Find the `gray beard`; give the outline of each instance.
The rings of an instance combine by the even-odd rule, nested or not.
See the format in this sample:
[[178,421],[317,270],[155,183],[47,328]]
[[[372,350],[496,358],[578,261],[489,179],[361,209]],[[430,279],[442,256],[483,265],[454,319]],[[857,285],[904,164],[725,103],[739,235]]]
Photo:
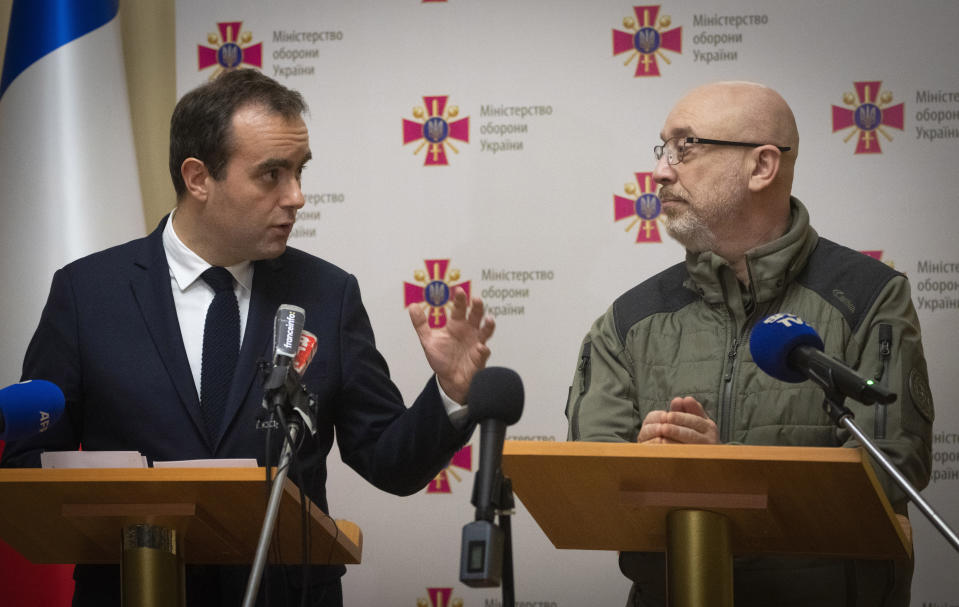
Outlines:
[[664,213],[664,223],[667,233],[689,251],[695,253],[714,250],[717,238],[702,217],[687,209],[676,217]]

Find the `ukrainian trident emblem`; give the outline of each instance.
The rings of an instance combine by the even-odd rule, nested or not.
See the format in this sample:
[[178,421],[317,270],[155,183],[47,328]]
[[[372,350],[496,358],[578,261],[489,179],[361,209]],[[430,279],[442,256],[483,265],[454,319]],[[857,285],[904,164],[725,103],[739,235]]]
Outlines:
[[470,296],[470,280],[457,284],[451,284],[460,279],[460,270],[450,268],[450,260],[446,259],[425,260],[425,270],[415,270],[414,278],[418,284],[404,283],[404,298],[406,307],[415,304],[422,304],[427,310],[428,323],[431,328],[441,328],[447,325],[447,311],[452,305],[452,292],[458,286],[465,291],[468,300]]
[[892,105],[893,95],[888,91],[880,91],[881,81],[854,82],[855,92],[846,92],[843,96],[843,104],[848,107],[832,106],[832,116],[833,132],[851,129],[842,141],[847,142],[858,135],[855,154],[877,154],[882,153],[879,137],[880,135],[888,141],[893,141],[886,128],[904,129],[904,103]]

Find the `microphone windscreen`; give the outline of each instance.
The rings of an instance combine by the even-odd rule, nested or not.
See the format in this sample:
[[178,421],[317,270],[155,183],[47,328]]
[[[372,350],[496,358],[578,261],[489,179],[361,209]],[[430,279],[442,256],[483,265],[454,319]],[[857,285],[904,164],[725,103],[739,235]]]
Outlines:
[[278,309],[275,316],[274,331],[274,356],[282,355],[291,360],[295,358],[299,348],[300,338],[305,322],[305,309],[291,304],[282,304]]
[[502,421],[509,425],[516,423],[521,418],[524,402],[524,390],[521,378],[515,371],[504,367],[488,367],[478,371],[473,377],[468,391],[467,402],[470,418],[474,421],[480,421],[486,419],[493,419]]
[[807,379],[805,375],[794,369],[789,362],[790,353],[798,346],[809,346],[823,351],[823,343],[816,331],[799,317],[791,314],[779,313],[770,316],[757,323],[752,331],[750,339],[750,352],[757,365],[767,374],[782,381],[798,383]]
[[3,428],[0,434],[0,439],[5,441],[26,438],[43,431],[58,420],[64,410],[65,398],[60,388],[51,382],[43,380],[31,380],[12,385],[0,390],[0,412],[3,418]]
[[299,348],[296,356],[293,362],[293,367],[298,376],[303,377],[307,368],[310,364],[316,352],[318,340],[316,336],[309,331],[303,330],[300,335]]

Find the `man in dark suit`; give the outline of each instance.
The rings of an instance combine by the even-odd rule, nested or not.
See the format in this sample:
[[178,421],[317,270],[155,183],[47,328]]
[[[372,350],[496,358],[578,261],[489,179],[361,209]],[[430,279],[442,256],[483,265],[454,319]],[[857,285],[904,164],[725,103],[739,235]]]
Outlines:
[[[271,358],[274,315],[281,304],[298,305],[306,311],[306,328],[318,338],[318,349],[303,381],[318,397],[318,432],[301,447],[298,460],[304,490],[325,511],[326,458],[336,433],[342,459],[376,487],[403,496],[421,489],[468,439],[470,429],[452,424],[449,414],[462,407],[472,375],[486,364],[494,322],[483,314],[483,303],[457,288],[447,328],[432,331],[421,308],[410,307],[410,316],[434,375],[408,410],[377,350],[355,277],[325,261],[286,246],[298,209],[305,204],[299,180],[310,155],[303,97],[254,70],[236,70],[190,92],[178,103],[171,121],[170,167],[178,205],[150,236],[77,260],[55,273],[49,298],[24,360],[23,377],[51,380],[62,388],[68,402],[64,419],[40,436],[7,445],[4,466],[37,466],[41,450],[138,450],[152,460],[227,458],[264,458],[264,432],[256,427],[263,394],[256,361]],[[231,567],[187,567],[188,605],[239,605],[248,569]],[[119,605],[119,572],[114,566],[77,566],[74,605]],[[345,567],[313,567],[310,597],[314,605],[342,605],[339,579]],[[269,570],[273,604],[299,604],[299,592],[290,590],[281,567]]]

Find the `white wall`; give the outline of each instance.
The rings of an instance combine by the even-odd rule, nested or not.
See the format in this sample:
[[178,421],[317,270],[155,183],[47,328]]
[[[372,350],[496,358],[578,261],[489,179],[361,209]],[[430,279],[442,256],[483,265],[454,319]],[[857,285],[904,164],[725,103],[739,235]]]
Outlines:
[[[959,435],[959,416],[951,400],[959,390],[955,351],[959,329],[955,272],[935,273],[925,262],[959,262],[954,232],[959,223],[959,102],[922,101],[923,92],[959,92],[958,3],[952,0],[905,3],[886,0],[843,2],[668,2],[660,5],[661,31],[681,28],[681,53],[663,49],[656,60],[661,76],[633,77],[638,58],[613,54],[612,31],[634,14],[631,3],[612,0],[393,2],[286,1],[273,3],[224,1],[177,2],[177,75],[180,94],[208,78],[215,68],[199,69],[197,46],[217,47],[206,38],[222,22],[241,21],[247,48],[262,43],[263,71],[305,94],[313,112],[309,121],[314,158],[303,178],[310,201],[292,243],[356,273],[382,349],[404,394],[412,399],[429,375],[404,309],[404,289],[427,259],[446,259],[461,275],[448,284],[466,281],[500,311],[490,364],[514,367],[526,382],[526,412],[510,435],[565,440],[565,397],[583,334],[619,293],[683,257],[673,241],[636,243],[637,227],[613,221],[613,199],[637,173],[653,170],[652,150],[669,107],[688,87],[720,79],[754,79],[777,88],[795,109],[803,143],[793,192],[806,203],[819,234],[861,250],[881,250],[882,259],[909,275],[921,320],[938,416],[935,429],[944,441]],[[434,588],[445,588],[465,605],[494,605],[500,590],[471,590],[458,582],[459,533],[474,513],[469,503],[478,446],[474,443],[472,462],[454,470],[449,491],[401,499],[380,493],[340,464],[333,464],[329,491],[333,515],[354,519],[365,531],[364,563],[345,577],[347,605],[415,605]],[[572,606],[623,604],[627,588],[611,553],[556,551],[521,506],[514,519],[518,601]],[[856,138],[832,132],[832,110],[859,81],[877,81],[892,97],[885,108],[904,103],[904,130],[884,126],[880,154],[855,154]],[[448,166],[426,166],[418,142],[403,145],[401,124],[426,97],[442,95],[470,121],[468,142],[454,140]],[[915,514],[917,563],[913,605],[959,604],[958,555]],[[923,493],[955,528],[959,526],[956,442],[937,442],[936,481]],[[282,39],[291,32],[333,32],[316,41]],[[489,115],[499,107],[533,107],[534,115]],[[502,271],[534,272],[527,281],[507,280]],[[942,280],[946,293],[923,289]]]

